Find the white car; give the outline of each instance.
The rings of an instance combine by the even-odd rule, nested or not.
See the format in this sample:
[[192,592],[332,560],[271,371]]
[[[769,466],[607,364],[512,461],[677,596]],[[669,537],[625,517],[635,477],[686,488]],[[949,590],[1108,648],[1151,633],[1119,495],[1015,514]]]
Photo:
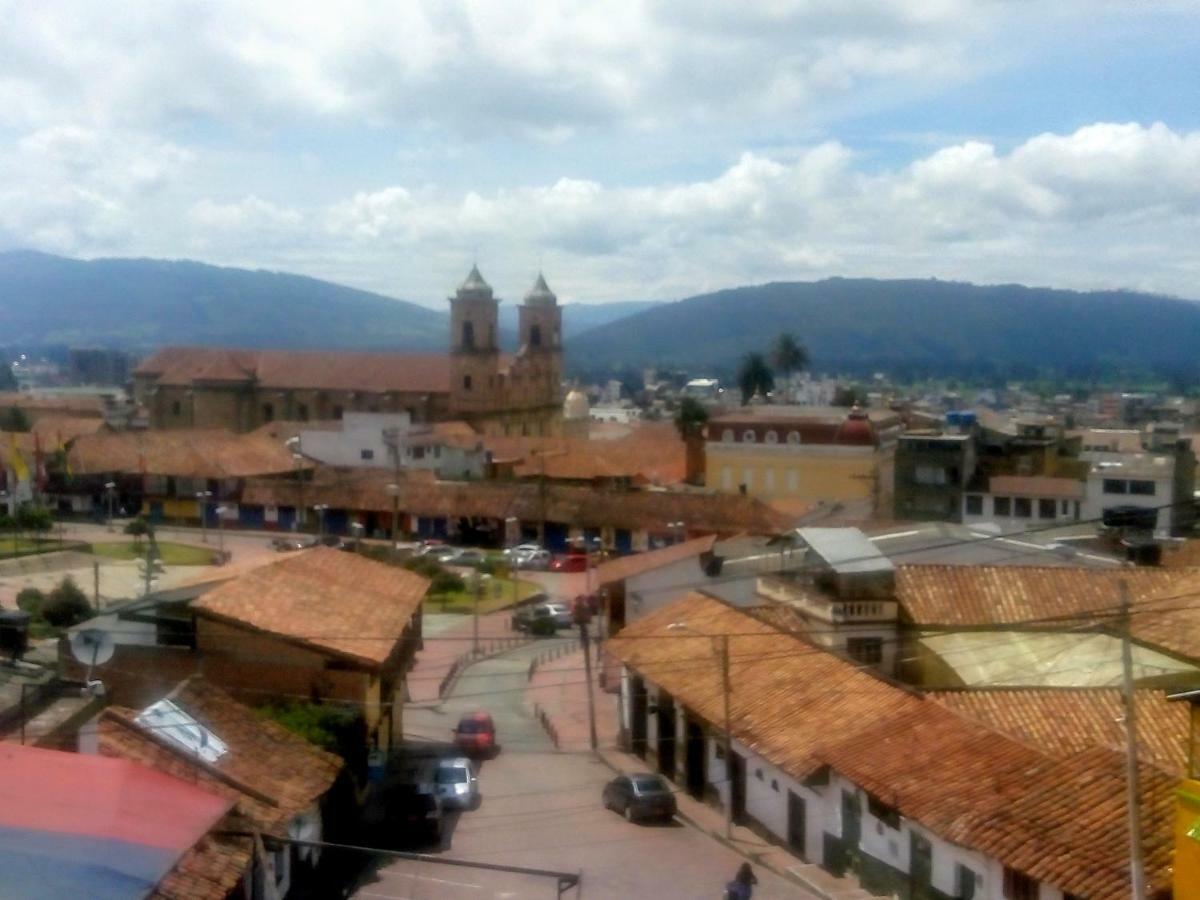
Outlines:
[[434,774],[434,784],[436,793],[446,807],[466,810],[473,809],[478,805],[479,798],[478,789],[478,780],[471,760],[465,757],[451,757],[441,759]]
[[514,554],[511,558],[514,566],[519,569],[531,570],[547,570],[553,557],[549,552],[543,549],[538,548],[518,555]]

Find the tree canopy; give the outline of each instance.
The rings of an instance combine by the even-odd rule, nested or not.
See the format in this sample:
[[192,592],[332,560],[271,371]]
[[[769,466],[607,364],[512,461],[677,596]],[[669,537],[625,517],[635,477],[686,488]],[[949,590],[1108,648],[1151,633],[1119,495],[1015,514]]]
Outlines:
[[778,336],[771,350],[771,362],[777,371],[787,376],[807,368],[809,364],[809,358],[807,350],[792,333],[784,332]]
[[685,396],[681,401],[676,413],[674,421],[681,438],[687,438],[700,433],[709,418],[708,410],[694,397]]
[[746,405],[756,393],[765,396],[774,389],[774,376],[762,353],[751,352],[745,355],[738,368],[737,380],[742,396],[742,404]]

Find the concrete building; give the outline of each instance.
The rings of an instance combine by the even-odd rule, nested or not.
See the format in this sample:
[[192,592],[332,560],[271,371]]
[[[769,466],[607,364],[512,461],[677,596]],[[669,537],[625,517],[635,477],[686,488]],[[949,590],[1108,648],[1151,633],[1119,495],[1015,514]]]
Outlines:
[[1143,432],[1140,452],[1128,452],[1128,438],[1121,445],[1125,450],[1086,450],[1079,455],[1089,466],[1086,477],[1086,497],[1083,514],[1086,519],[1103,519],[1140,509],[1153,518],[1153,531],[1157,534],[1179,534],[1190,528],[1196,518],[1194,498],[1196,461],[1190,437],[1182,437],[1178,424],[1156,423]]
[[1043,527],[1054,524],[1067,524],[1081,520],[1086,484],[1075,479],[1040,476],[996,476],[988,480],[987,490],[967,492],[963,497],[960,521],[966,524],[994,523],[1010,531],[1020,530],[1034,526]]
[[765,405],[745,408],[710,418],[706,430],[706,484],[710,489],[742,493],[768,500],[782,499],[834,503],[856,502],[866,506],[868,512],[880,508],[891,509],[892,465],[901,422],[891,411]]
[[133,372],[135,401],[146,408],[153,428],[224,428],[247,432],[273,421],[340,420],[347,411],[405,414],[415,423],[462,419],[484,434],[555,434],[561,423],[561,309],[541,274],[519,308],[519,348],[514,355],[502,355],[498,340],[498,299],[475,267],[450,300],[451,328],[449,355],[179,347],[164,348],[143,361]]

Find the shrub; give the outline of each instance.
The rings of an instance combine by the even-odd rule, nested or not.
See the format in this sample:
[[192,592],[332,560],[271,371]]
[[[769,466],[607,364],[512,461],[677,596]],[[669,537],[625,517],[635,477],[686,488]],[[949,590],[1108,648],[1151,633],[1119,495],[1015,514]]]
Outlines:
[[23,530],[33,532],[49,532],[53,527],[53,518],[49,510],[43,507],[25,504],[17,512],[17,526]]
[[42,618],[50,625],[57,628],[66,628],[85,620],[91,616],[92,610],[87,597],[69,575],[47,596],[41,611]]
[[532,620],[530,627],[530,633],[534,636],[556,636],[557,632],[557,626],[553,619],[548,617],[537,617]]
[[123,530],[125,534],[135,537],[135,544],[140,544],[142,537],[152,534],[152,529],[150,525],[144,517],[138,516],[126,524]]
[[445,572],[444,567],[434,559],[427,557],[414,557],[404,562],[404,568],[424,577],[431,579]]
[[488,556],[480,566],[479,571],[483,574],[493,575],[494,577],[507,578],[510,572],[510,567],[506,560],[501,557],[495,556]]
[[40,590],[36,588],[28,587],[23,589],[17,594],[16,601],[18,608],[29,613],[35,617],[39,616],[46,602],[46,595]]
[[459,576],[450,572],[442,570],[432,577],[429,592],[435,594],[442,594],[463,591],[466,587],[464,580]]

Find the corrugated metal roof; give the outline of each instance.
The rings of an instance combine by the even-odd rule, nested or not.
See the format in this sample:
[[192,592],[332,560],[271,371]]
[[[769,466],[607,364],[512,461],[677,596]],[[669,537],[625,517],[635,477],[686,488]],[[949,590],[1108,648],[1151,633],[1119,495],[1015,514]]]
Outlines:
[[892,571],[894,566],[878,547],[858,528],[832,528],[804,527],[796,530],[800,537],[818,556],[836,572],[840,574]]

